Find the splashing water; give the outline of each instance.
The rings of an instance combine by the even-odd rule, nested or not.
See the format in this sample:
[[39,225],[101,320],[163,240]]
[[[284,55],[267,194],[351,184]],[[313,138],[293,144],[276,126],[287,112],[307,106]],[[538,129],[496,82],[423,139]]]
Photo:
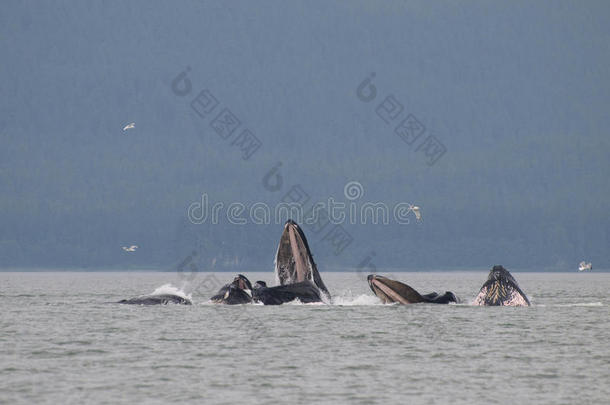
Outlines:
[[332,301],[332,305],[347,306],[362,306],[379,305],[383,305],[380,299],[374,295],[368,294],[353,295],[350,290],[345,293],[346,294],[341,295],[333,296]]
[[176,287],[169,283],[161,286],[155,289],[151,295],[158,295],[167,294],[176,295],[189,300],[192,300],[192,294],[188,294],[184,291],[185,285],[181,288]]

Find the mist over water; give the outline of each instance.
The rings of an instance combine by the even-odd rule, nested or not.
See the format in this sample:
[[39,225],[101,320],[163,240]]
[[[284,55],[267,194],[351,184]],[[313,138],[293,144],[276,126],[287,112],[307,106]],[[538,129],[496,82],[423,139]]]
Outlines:
[[[208,274],[200,273],[187,284],[174,273],[0,273],[0,400],[7,403],[163,403],[172,402],[225,404],[247,402],[320,403],[503,404],[510,402],[547,404],[603,403],[608,399],[610,307],[608,273],[512,273],[533,304],[528,308],[469,306],[488,273],[482,272],[395,273],[391,275],[422,292],[453,290],[465,303],[457,305],[380,305],[368,287],[363,273],[321,273],[333,297],[332,304],[265,306],[260,305],[218,306],[206,302],[218,287],[200,283]],[[140,306],[120,305],[111,302],[155,291],[161,293],[181,291],[192,296],[195,305]],[[252,280],[272,281],[273,273],[244,273]],[[222,283],[231,281],[233,273],[213,273]]]

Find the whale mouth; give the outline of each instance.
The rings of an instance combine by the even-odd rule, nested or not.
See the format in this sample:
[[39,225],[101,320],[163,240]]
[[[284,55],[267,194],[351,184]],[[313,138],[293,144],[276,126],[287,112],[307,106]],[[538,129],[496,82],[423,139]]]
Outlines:
[[371,274],[367,278],[370,287],[374,294],[385,303],[393,303],[410,304],[422,302],[425,302],[424,298],[413,288],[405,284],[398,281],[392,280],[382,276]]
[[244,275],[240,274],[238,274],[234,279],[232,283],[233,285],[241,290],[247,291],[251,291],[252,290],[252,286],[250,282]]
[[283,285],[299,283],[305,281],[309,281],[313,283],[330,299],[330,295],[320,276],[306,239],[305,235],[297,223],[289,219],[285,224],[283,233],[280,239],[275,259],[275,272],[277,281],[279,285]]
[[249,280],[244,275],[238,274],[231,283],[224,285],[215,295],[210,298],[210,301],[217,304],[227,304],[231,305],[238,304],[243,304],[252,302],[252,286]]
[[492,306],[529,306],[531,305],[526,295],[520,288],[517,282],[507,269],[500,266],[494,266],[490,272],[488,278],[482,287],[474,302],[475,305]]

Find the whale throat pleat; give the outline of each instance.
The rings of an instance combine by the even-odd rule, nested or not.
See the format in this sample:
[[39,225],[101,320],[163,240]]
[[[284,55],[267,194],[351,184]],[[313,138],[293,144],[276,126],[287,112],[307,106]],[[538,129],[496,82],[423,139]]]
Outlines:
[[306,267],[305,262],[305,258],[303,257],[304,251],[303,243],[298,242],[299,237],[296,233],[295,229],[291,227],[289,231],[290,243],[293,257],[295,261],[296,273],[296,282],[309,281],[314,281],[310,279],[310,272]]

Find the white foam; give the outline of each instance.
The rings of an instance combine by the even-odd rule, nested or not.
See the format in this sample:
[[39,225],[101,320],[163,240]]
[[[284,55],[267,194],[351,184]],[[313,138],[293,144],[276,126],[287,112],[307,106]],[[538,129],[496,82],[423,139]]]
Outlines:
[[170,283],[161,286],[154,290],[152,294],[150,295],[158,295],[167,294],[176,295],[181,297],[192,301],[192,299],[191,294],[186,294],[183,289],[178,288],[174,286]]
[[322,302],[304,303],[302,302],[297,298],[293,300],[285,303],[282,305],[326,305],[324,304],[326,303]]
[[332,305],[349,306],[358,306],[379,305],[383,305],[381,301],[378,297],[368,294],[362,294],[354,297],[350,294],[343,296],[334,296],[332,299]]

